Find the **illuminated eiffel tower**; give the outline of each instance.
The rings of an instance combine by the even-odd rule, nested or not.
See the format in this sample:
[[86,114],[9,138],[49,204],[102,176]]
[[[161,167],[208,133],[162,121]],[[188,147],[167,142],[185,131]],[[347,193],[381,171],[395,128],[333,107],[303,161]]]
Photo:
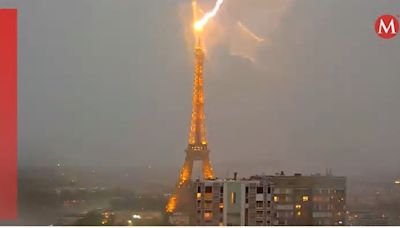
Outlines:
[[203,74],[204,52],[200,38],[195,48],[195,67],[192,100],[192,110],[191,123],[189,135],[189,141],[186,151],[186,157],[182,168],[181,168],[179,180],[176,185],[175,193],[170,198],[166,207],[166,212],[173,212],[176,210],[179,200],[180,194],[187,185],[192,175],[193,165],[194,161],[198,161],[202,162],[202,174],[204,179],[212,179],[214,176],[209,157],[209,151],[207,143],[205,123],[204,102]]

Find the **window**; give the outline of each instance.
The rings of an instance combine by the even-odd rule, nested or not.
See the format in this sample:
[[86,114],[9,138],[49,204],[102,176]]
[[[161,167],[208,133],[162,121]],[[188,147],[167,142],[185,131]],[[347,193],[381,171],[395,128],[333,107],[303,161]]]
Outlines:
[[223,193],[224,190],[222,186],[220,188],[220,193]]
[[268,187],[267,189],[267,193],[270,194],[271,192],[271,187]]
[[267,201],[267,207],[270,207],[271,205],[271,201]]
[[199,185],[197,191],[199,193],[201,193],[201,187]]
[[245,189],[245,193],[248,193],[249,191],[249,187],[246,186]]
[[230,200],[231,204],[235,204],[236,202],[236,193],[235,192],[231,192]]
[[212,220],[212,212],[210,211],[206,211],[204,214],[204,220],[208,221]]
[[263,193],[263,187],[257,187],[257,194]]
[[206,186],[205,189],[205,193],[212,193],[212,186]]
[[303,196],[302,199],[305,203],[306,202],[309,200],[309,196]]
[[256,207],[261,208],[263,207],[263,201],[256,201]]

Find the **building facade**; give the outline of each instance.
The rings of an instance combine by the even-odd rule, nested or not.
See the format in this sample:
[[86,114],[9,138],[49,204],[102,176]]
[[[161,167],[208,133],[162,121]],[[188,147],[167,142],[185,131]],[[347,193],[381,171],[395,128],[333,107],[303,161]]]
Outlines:
[[282,173],[281,174],[270,176],[265,175],[261,176],[253,176],[247,179],[239,179],[235,178],[226,180],[214,179],[216,180],[195,181],[194,185],[195,205],[195,212],[194,225],[260,225],[264,226],[273,225],[345,225],[346,207],[345,209],[346,181],[345,177],[323,176],[319,175],[309,176],[302,176],[300,173],[293,176],[287,176]]

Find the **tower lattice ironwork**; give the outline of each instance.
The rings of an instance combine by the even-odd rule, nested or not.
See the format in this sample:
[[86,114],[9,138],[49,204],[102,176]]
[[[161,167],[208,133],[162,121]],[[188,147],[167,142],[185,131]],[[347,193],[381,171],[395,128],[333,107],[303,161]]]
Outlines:
[[194,79],[192,99],[192,111],[188,145],[185,151],[186,153],[186,157],[180,172],[180,176],[176,186],[175,192],[170,198],[166,207],[166,212],[173,212],[176,210],[179,199],[179,194],[183,188],[187,185],[192,175],[193,165],[194,161],[198,161],[202,162],[202,174],[204,179],[212,179],[214,176],[213,171],[209,157],[209,152],[206,134],[205,120],[204,103],[203,71],[205,53],[200,41],[199,41],[195,48],[195,60]]

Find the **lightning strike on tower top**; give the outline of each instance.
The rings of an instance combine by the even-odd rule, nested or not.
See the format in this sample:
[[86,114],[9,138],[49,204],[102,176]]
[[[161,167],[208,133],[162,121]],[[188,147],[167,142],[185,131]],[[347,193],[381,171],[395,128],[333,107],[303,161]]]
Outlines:
[[208,21],[216,15],[221,7],[224,1],[225,0],[217,0],[217,1],[213,9],[209,12],[205,13],[203,17],[199,20],[197,20],[197,5],[196,0],[192,1],[193,5],[194,17],[195,22],[193,26],[195,31],[198,32],[199,32],[203,31],[204,27],[208,22]]

